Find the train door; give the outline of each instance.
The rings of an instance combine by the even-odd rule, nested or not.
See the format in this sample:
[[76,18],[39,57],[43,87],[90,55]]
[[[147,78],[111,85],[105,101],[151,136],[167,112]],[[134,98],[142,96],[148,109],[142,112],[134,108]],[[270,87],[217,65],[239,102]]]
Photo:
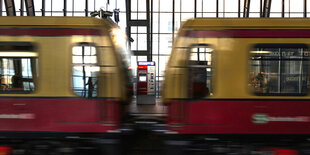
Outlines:
[[189,77],[190,81],[189,92],[189,96],[193,98],[201,98],[212,95],[212,83],[213,65],[212,61],[213,55],[213,49],[211,48],[207,45],[195,45],[190,47],[190,52],[188,66],[189,64]]
[[95,48],[96,47],[91,45],[84,43],[86,44],[79,44],[78,46],[74,46],[73,49],[73,74],[72,72],[73,80],[73,91],[78,95],[85,98],[90,98],[97,97],[97,90],[98,76],[100,68],[99,67],[97,63],[97,52]]
[[108,123],[112,124],[116,124],[120,123],[121,115],[120,111],[122,105],[121,96],[120,81],[119,66],[117,65],[116,56],[112,48],[108,46],[100,47],[102,46],[95,46],[92,44],[87,43],[83,43],[73,47],[73,65],[72,80],[73,92],[77,95],[84,98],[91,99],[89,102],[96,102],[97,108],[96,110],[98,115],[96,116],[100,122]]

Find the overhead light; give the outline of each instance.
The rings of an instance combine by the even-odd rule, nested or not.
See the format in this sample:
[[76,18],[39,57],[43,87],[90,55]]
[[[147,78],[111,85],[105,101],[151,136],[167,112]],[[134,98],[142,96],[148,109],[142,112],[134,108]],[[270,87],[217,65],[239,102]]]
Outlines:
[[273,53],[270,51],[252,51],[249,53],[256,54],[264,54]]
[[38,57],[38,53],[34,52],[0,52],[0,57]]

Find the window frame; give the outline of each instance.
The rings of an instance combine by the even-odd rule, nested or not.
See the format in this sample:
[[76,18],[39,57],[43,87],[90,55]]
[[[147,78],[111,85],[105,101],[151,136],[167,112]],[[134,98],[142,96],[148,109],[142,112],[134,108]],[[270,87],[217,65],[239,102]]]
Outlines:
[[[76,66],[83,66],[83,64],[75,65],[75,63],[73,61],[73,56],[76,56],[73,53],[73,49],[74,47],[91,46],[95,48],[96,54],[96,60],[97,62],[92,66],[96,67],[95,66],[99,67],[99,71],[100,73],[100,68],[101,66],[99,65],[98,48],[95,43],[91,42],[77,42],[73,44],[72,45],[70,49],[71,66],[71,74],[70,80],[71,90],[73,93],[75,95],[81,98],[89,99],[93,99],[98,98],[98,85],[95,89],[95,90],[97,94],[96,96],[92,97],[87,96],[87,93],[85,97],[82,95],[82,96],[77,93],[76,92],[74,88],[74,83],[73,76],[74,78],[73,69],[74,71],[73,67]],[[86,63],[84,66],[91,66]],[[88,89],[86,89],[86,94],[88,91]],[[87,77],[85,82],[87,83]]]
[[[0,94],[34,94],[36,93],[38,89],[39,81],[38,79],[40,74],[40,52],[39,52],[37,43],[28,41],[22,41],[18,42],[14,41],[1,41],[0,44],[0,46],[11,46],[26,45],[30,47],[29,49],[21,50],[13,50],[13,52],[30,52],[35,53],[38,55],[36,56],[30,57],[32,56],[0,56],[0,59],[6,58],[4,59],[21,58],[19,59],[25,58],[29,59],[31,62],[31,59],[34,59],[36,62],[35,66],[34,66],[37,73],[35,76],[32,72],[32,81],[34,86],[32,91],[18,90],[14,90],[4,91],[0,90]],[[0,53],[3,52],[0,48]],[[31,63],[30,66],[31,68]]]
[[[211,53],[211,66],[210,68],[212,69],[211,74],[210,76],[207,76],[207,78],[210,77],[210,83],[209,94],[199,98],[203,99],[204,98],[209,98],[214,96],[215,92],[215,78],[216,72],[215,74],[216,56],[215,51],[216,51],[215,47],[213,45],[206,43],[197,43],[195,44],[191,44],[191,45],[186,48],[188,48],[187,51],[188,51],[187,58],[186,67],[188,70],[188,77],[190,81],[190,69],[193,68],[201,68],[197,66],[201,66],[203,65],[192,65],[190,64],[191,58],[191,54],[193,53],[197,53],[198,55],[198,52],[191,52],[192,49],[201,46],[206,46],[203,48],[209,48],[214,50]],[[188,91],[190,98],[196,98],[189,92]],[[189,88],[191,89],[190,85],[191,87],[192,82],[189,82],[188,85]],[[195,66],[197,67],[191,67],[194,66]],[[207,53],[206,51],[205,53]],[[208,66],[207,64],[206,66]],[[206,83],[207,85],[207,82]]]
[[[304,43],[257,43],[251,46],[250,47],[247,53],[248,55],[247,59],[248,63],[247,76],[247,85],[249,84],[250,78],[249,74],[251,71],[251,66],[252,68],[251,61],[251,51],[256,48],[301,48],[305,49],[310,50],[309,45],[308,45]],[[252,87],[247,87],[248,92],[252,95],[257,96],[309,96],[309,88],[307,89],[305,93],[264,93],[258,93],[254,91],[251,90]],[[304,59],[308,59],[306,58],[301,58],[300,61],[306,61],[309,62],[308,69],[308,73],[310,70],[310,64],[309,59],[310,61],[310,57],[309,55],[308,61]],[[283,62],[281,62],[282,59],[279,59],[278,62],[280,61],[282,67]],[[310,78],[310,74],[308,74],[307,78]],[[281,71],[278,72],[282,73]],[[267,59],[266,59],[267,61],[269,60]]]

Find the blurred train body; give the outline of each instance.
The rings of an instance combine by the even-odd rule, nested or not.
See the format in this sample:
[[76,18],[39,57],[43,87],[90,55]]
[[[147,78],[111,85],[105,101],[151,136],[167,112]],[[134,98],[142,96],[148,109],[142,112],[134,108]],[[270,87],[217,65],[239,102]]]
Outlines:
[[[113,149],[119,142],[118,135],[125,105],[130,102],[132,85],[130,81],[130,73],[127,64],[129,54],[126,48],[125,36],[121,34],[119,29],[113,22],[108,19],[57,17],[1,17],[0,28],[0,70],[1,77],[0,100],[0,129],[1,145],[11,146],[14,154],[41,154],[58,153],[77,154],[85,149],[95,148],[100,151],[106,143],[113,147],[103,150],[109,153],[117,154]],[[76,148],[83,148],[80,150],[73,150]]]
[[254,154],[288,152],[288,154],[309,154],[310,120],[309,69],[310,21],[303,19],[208,19],[198,18],[186,21],[180,29],[173,48],[165,73],[165,82],[163,88],[163,99],[168,108],[167,126],[170,139],[167,143],[174,152],[180,151],[184,153],[204,151],[213,154]]

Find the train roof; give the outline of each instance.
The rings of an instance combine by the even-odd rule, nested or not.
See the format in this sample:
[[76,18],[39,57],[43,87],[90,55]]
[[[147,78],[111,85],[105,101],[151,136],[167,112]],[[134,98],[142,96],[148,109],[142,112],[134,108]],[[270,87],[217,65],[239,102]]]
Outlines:
[[284,28],[294,28],[298,29],[303,28],[307,29],[310,28],[310,19],[302,18],[250,18],[197,18],[193,19],[190,19],[183,23],[182,29],[221,29],[225,28],[225,29],[229,28],[233,29],[252,28]]
[[22,27],[28,27],[33,28],[31,27],[42,28],[93,28],[105,28],[109,29],[118,26],[110,19],[102,19],[91,17],[46,17],[39,16],[41,17],[17,16],[12,17],[10,16],[2,16],[4,17],[0,17],[0,27],[17,27],[15,26]]

